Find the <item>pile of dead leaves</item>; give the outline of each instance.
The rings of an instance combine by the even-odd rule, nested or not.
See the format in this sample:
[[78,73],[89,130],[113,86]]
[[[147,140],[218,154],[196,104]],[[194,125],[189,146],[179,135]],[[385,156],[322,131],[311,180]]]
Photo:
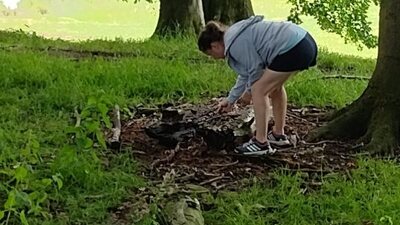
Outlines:
[[253,121],[253,116],[250,107],[238,107],[232,113],[224,114],[215,113],[215,100],[209,103],[201,105],[193,105],[187,104],[155,108],[137,108],[135,116],[131,120],[123,122],[122,131],[122,139],[123,145],[131,147],[133,153],[142,164],[142,174],[154,182],[161,181],[163,176],[173,170],[175,174],[175,182],[185,184],[196,184],[218,190],[226,188],[233,188],[241,179],[265,174],[272,169],[277,168],[293,171],[301,171],[311,173],[328,173],[336,171],[344,171],[356,167],[352,151],[355,147],[348,143],[330,140],[324,140],[314,143],[309,143],[304,140],[308,132],[324,123],[324,118],[328,110],[311,107],[298,108],[289,107],[287,115],[287,125],[286,130],[294,146],[278,149],[275,154],[261,157],[249,157],[233,154],[234,146],[248,140],[251,136],[250,126]]
[[160,207],[164,209],[171,199],[183,199],[173,197],[205,193],[215,193],[221,190],[236,190],[246,184],[251,178],[256,177],[268,179],[269,172],[274,169],[286,170],[290,172],[304,172],[307,176],[308,188],[312,189],[317,188],[322,184],[320,179],[322,174],[334,172],[345,172],[356,167],[354,153],[355,146],[348,142],[343,142],[332,140],[321,140],[315,143],[306,143],[305,138],[310,131],[324,124],[326,115],[330,109],[323,109],[312,107],[297,108],[290,105],[287,115],[287,124],[285,131],[289,136],[293,146],[277,149],[276,154],[258,157],[251,157],[234,154],[233,150],[235,146],[249,140],[252,134],[250,127],[254,120],[251,107],[237,107],[233,112],[226,114],[219,114],[214,111],[217,101],[213,100],[208,103],[199,105],[184,104],[178,105],[166,105],[154,108],[136,107],[130,120],[122,121],[121,134],[121,141],[124,149],[129,149],[141,165],[141,174],[151,182],[148,188],[138,189],[134,200],[130,199],[113,213],[116,221],[123,219],[126,211],[136,210],[135,214],[148,214],[150,204],[156,202],[163,202]]

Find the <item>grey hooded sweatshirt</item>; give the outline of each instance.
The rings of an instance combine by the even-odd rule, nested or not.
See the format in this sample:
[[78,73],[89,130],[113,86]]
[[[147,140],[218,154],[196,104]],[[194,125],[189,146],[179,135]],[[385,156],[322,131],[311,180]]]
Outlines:
[[229,65],[238,75],[238,77],[235,85],[231,90],[227,99],[231,103],[236,102],[247,88],[249,90],[252,84],[258,80],[263,75],[263,71],[267,68],[275,57],[288,51],[301,41],[305,36],[307,32],[297,25],[290,22],[263,21],[263,16],[253,16],[249,18],[238,22],[227,29],[224,36],[225,56]]

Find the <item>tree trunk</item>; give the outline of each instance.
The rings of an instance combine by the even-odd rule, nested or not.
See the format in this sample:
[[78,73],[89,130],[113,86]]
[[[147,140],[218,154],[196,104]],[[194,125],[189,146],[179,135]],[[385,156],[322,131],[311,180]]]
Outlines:
[[201,0],[160,0],[160,10],[158,22],[155,32],[152,36],[165,36],[169,35],[174,36],[184,34],[199,33],[201,29],[204,25],[204,20],[203,9]]
[[394,150],[398,148],[399,143],[400,115],[400,32],[400,1],[396,0],[381,0],[380,5],[379,39],[378,48],[378,54],[376,67],[372,77],[366,89],[359,99],[337,113],[332,121],[325,126],[315,131],[310,137],[310,139],[321,138],[358,138],[360,142],[368,143],[365,149],[375,154],[394,154]]
[[203,0],[204,16],[206,22],[212,20],[216,20],[228,25],[230,25],[238,21],[249,17],[254,15],[252,5],[250,0]]

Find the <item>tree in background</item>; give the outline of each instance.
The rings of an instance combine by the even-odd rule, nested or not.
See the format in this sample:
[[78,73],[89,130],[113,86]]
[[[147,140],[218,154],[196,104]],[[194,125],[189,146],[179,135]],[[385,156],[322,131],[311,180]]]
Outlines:
[[216,20],[228,25],[230,25],[238,21],[249,17],[255,14],[254,13],[252,5],[251,0],[217,0],[219,1],[213,0],[203,0],[203,8],[205,21]]
[[[366,144],[365,149],[372,153],[387,154],[394,154],[394,150],[399,149],[400,127],[400,15],[400,1],[396,0],[356,0],[344,0],[339,3],[335,0],[288,0],[295,5],[291,17],[296,19],[302,14],[314,16],[323,29],[340,34],[348,40],[371,47],[378,45],[378,54],[376,66],[371,79],[366,89],[360,97],[351,104],[337,112],[328,124],[314,132],[311,138],[354,138]],[[379,23],[379,39],[370,34],[371,29],[366,19],[367,10],[371,3],[380,4]]]
[[160,11],[157,26],[154,35],[157,36],[173,36],[181,34],[199,33],[199,32],[206,22],[210,20],[218,20],[226,24],[231,24],[237,21],[248,17],[254,14],[251,2],[250,0],[174,0],[160,0]]
[[158,36],[173,36],[181,34],[194,33],[199,33],[201,29],[205,24],[203,11],[202,0],[160,0],[160,8],[159,17],[155,32],[153,35]]

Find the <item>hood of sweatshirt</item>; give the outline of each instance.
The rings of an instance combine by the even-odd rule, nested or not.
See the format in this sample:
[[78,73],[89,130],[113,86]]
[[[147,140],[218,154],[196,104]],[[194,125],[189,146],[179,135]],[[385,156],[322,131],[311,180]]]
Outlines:
[[225,53],[224,51],[225,57],[230,47],[237,37],[247,28],[251,25],[261,21],[265,18],[262,16],[251,16],[250,18],[240,21],[236,23],[230,27],[228,29],[225,33],[224,37]]

